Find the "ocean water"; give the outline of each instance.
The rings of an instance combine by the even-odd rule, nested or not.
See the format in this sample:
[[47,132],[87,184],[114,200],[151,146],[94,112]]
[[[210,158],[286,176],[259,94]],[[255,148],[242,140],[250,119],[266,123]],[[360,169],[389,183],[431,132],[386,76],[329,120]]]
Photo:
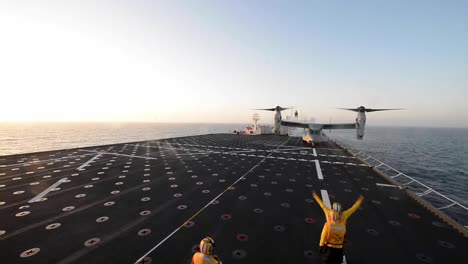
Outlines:
[[0,123],[0,156],[15,154],[89,146],[110,144],[126,142],[150,140],[165,138],[215,133],[226,133],[230,131],[241,129],[246,126],[238,124],[196,124],[186,123],[182,124],[164,123]]
[[[325,131],[330,138],[338,140],[354,149],[362,150],[367,153],[409,176],[419,180],[430,187],[464,205],[468,207],[468,129],[444,128],[375,127],[367,127],[364,140],[356,140],[355,131],[349,130],[339,130]],[[89,146],[184,136],[214,133],[224,133],[236,130],[243,129],[246,125],[236,124],[188,124],[134,123],[0,123],[0,156],[4,155]]]
[[335,139],[354,149],[363,151],[405,174],[418,180],[441,193],[468,207],[468,129],[456,128],[377,127],[366,127],[365,135],[363,140],[357,140],[355,131],[335,130],[326,132],[331,139]]

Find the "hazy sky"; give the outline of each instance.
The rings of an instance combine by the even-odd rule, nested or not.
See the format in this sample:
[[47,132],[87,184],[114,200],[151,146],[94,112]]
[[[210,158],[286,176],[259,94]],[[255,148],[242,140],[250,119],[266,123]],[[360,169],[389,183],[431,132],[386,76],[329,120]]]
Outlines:
[[250,1],[174,1],[10,1],[0,0],[0,121],[151,121],[174,122],[249,122],[253,113],[258,112],[263,123],[271,122],[272,113],[249,110],[256,107],[297,106],[301,114],[323,122],[346,122],[354,120],[355,113],[333,109],[337,107],[356,107],[360,105],[377,108],[402,107],[405,111],[370,113],[367,124],[385,125],[446,126],[468,127],[468,1]]

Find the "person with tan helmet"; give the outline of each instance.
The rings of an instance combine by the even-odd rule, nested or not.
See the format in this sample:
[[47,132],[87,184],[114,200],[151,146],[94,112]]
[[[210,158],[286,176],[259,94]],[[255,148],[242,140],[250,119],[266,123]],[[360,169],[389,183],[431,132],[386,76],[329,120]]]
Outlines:
[[347,219],[359,208],[365,197],[361,195],[350,209],[343,211],[340,203],[334,202],[332,208],[328,208],[323,202],[317,194],[313,191],[313,196],[322,209],[326,217],[326,222],[322,230],[320,242],[320,252],[322,255],[322,264],[341,264],[343,259],[343,247],[346,230],[346,225]]
[[214,249],[215,245],[214,240],[210,237],[205,237],[205,238],[201,240],[199,247],[199,252],[197,252],[193,255],[191,264],[222,264],[222,263],[217,255],[214,255]]

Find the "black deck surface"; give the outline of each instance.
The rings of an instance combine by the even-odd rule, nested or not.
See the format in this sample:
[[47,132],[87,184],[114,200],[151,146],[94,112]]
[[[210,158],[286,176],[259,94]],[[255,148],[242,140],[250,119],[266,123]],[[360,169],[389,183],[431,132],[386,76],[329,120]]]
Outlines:
[[[318,243],[325,218],[320,208],[312,199],[311,192],[326,190],[332,202],[338,201],[348,208],[362,193],[366,199],[360,209],[349,219],[345,253],[347,263],[466,263],[468,244],[467,239],[418,204],[402,190],[389,186],[377,186],[376,183],[389,184],[381,176],[331,143],[323,143],[313,148],[303,148],[300,139],[273,135],[251,136],[216,134],[67,150],[0,157],[0,263],[133,263],[152,250],[143,263],[190,263],[194,248],[205,235],[215,238],[218,255],[224,263],[319,263]],[[68,178],[38,202],[28,203],[32,198],[63,178]],[[324,179],[319,179],[315,160],[319,162]]]

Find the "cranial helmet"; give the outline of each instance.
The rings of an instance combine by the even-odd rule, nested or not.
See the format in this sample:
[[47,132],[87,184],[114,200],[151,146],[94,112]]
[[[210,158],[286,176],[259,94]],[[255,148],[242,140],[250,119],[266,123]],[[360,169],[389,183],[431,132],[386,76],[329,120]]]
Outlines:
[[342,207],[340,203],[335,202],[334,204],[333,202],[332,209],[335,211],[340,212],[342,211]]
[[210,255],[214,252],[213,251],[215,245],[214,240],[210,237],[205,237],[205,238],[201,240],[199,247],[200,247],[200,252],[206,255]]

